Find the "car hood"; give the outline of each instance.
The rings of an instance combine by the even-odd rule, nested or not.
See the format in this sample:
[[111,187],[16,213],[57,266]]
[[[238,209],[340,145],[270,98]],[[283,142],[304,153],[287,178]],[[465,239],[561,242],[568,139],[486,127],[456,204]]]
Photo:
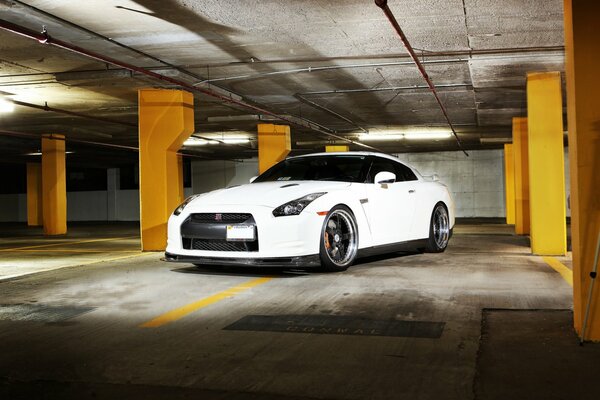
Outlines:
[[213,191],[202,195],[194,200],[190,205],[255,205],[273,207],[277,207],[289,201],[297,199],[309,194],[317,192],[327,192],[335,190],[339,190],[350,186],[352,183],[344,182],[306,181],[275,181],[271,182],[259,182]]

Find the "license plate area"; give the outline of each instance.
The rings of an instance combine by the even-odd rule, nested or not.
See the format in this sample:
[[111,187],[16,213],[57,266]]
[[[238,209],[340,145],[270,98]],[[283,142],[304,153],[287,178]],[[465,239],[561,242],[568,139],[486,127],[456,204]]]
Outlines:
[[227,225],[226,230],[226,241],[253,241],[256,239],[255,226],[251,225]]

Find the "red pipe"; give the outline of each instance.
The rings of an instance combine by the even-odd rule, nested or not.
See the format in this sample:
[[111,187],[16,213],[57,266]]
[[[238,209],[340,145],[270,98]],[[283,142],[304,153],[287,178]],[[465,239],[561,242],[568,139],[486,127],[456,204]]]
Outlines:
[[441,101],[434,85],[423,66],[419,60],[410,43],[398,23],[394,15],[387,4],[387,0],[374,0],[376,5],[381,8],[396,31],[412,59],[423,77],[427,83],[437,102],[456,140],[459,147],[467,157],[468,153],[463,149],[462,144],[451,122],[445,107]]
[[241,107],[249,109],[261,114],[269,115],[286,122],[316,131],[325,135],[367,148],[379,151],[377,148],[340,136],[325,131],[317,128],[307,123],[303,124],[289,118],[277,114],[257,106],[220,94],[209,89],[205,89],[197,87],[180,80],[156,73],[150,70],[117,60],[115,59],[51,37],[45,30],[40,33],[4,20],[0,20],[0,28],[27,38],[36,40],[40,43],[50,45],[79,54],[86,57],[90,58],[151,77],[152,78],[178,86],[194,92],[199,92],[219,99],[225,102],[235,104]]

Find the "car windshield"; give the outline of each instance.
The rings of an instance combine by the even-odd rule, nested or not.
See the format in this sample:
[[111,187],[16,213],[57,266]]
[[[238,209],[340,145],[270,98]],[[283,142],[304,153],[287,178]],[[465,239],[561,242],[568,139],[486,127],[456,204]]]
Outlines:
[[283,181],[311,180],[324,181],[363,182],[368,164],[366,161],[366,156],[344,155],[335,156],[331,155],[324,155],[322,156],[312,156],[288,159],[281,162],[272,167],[259,176],[254,182]]

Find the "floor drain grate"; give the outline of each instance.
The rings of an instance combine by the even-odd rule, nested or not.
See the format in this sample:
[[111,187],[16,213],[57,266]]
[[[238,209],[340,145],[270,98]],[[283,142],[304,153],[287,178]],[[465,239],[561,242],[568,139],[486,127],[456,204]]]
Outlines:
[[266,331],[296,333],[378,336],[429,338],[436,339],[440,337],[445,326],[445,322],[417,321],[382,320],[374,320],[349,316],[331,316],[291,315],[269,316],[263,315],[248,315],[223,329],[227,330]]
[[11,305],[0,305],[0,320],[19,321],[58,322],[73,318],[85,313],[92,311],[93,307],[54,306],[38,304],[13,304]]

